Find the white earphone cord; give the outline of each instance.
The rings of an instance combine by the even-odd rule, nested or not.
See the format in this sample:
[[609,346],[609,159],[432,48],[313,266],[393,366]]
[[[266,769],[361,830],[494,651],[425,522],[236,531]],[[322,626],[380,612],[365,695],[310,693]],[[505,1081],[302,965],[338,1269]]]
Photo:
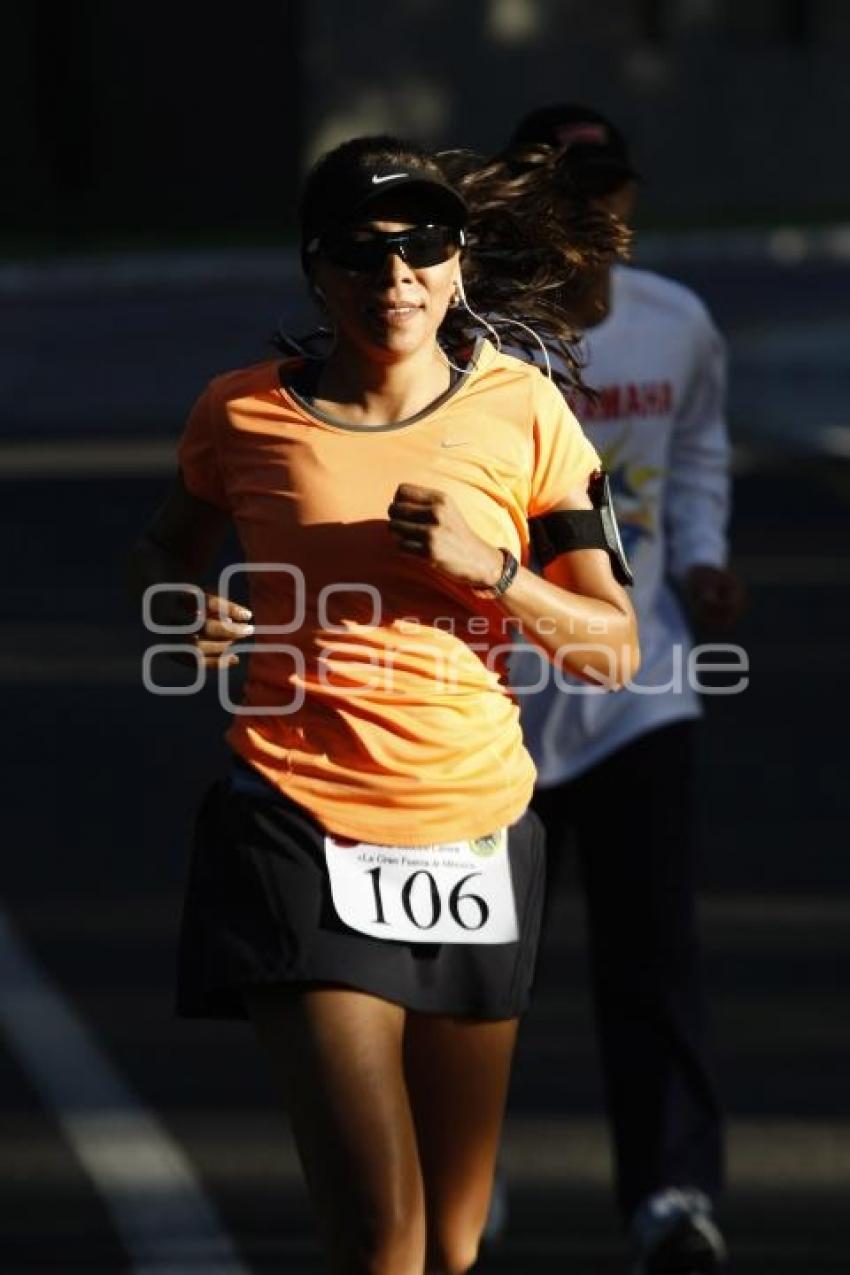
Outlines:
[[[511,318],[500,318],[489,321],[472,309],[466,296],[462,279],[459,275],[457,282],[457,290],[460,300],[472,319],[487,331],[493,338],[498,350],[501,351],[502,341],[492,323],[517,326],[532,336],[539,346],[543,357],[546,376],[551,380],[553,376],[550,358],[545,344],[540,336],[533,328],[519,320]],[[457,367],[443,351],[444,356],[451,367],[464,374],[468,373],[471,369]]]

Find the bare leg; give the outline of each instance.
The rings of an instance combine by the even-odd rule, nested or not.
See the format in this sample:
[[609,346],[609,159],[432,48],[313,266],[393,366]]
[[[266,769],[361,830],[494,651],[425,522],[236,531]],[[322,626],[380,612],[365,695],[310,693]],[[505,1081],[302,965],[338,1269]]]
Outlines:
[[415,1132],[403,1073],[402,1046],[406,1010],[365,993],[337,987],[287,989],[278,987],[250,990],[245,999],[261,1044],[282,1087],[310,1194],[314,1202],[334,1275],[422,1275],[425,1261],[425,1211]]
[[405,1034],[405,1065],[424,1181],[428,1230],[427,1275],[459,1275],[473,1267],[488,1210],[517,1030],[518,1020],[484,1021],[410,1014]]

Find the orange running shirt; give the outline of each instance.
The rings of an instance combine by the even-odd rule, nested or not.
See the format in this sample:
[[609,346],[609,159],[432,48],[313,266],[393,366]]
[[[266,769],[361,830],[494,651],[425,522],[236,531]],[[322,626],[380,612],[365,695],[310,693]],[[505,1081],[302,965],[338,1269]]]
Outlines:
[[[283,386],[277,359],[213,379],[189,417],[178,451],[188,491],[231,512],[250,572],[251,609],[257,630],[244,694],[227,734],[228,742],[246,761],[335,835],[385,844],[429,844],[482,836],[519,818],[530,799],[535,773],[503,675],[511,628],[504,610],[398,548],[388,528],[388,507],[401,481],[441,490],[452,496],[472,529],[483,539],[528,560],[528,517],[549,511],[575,487],[583,487],[599,459],[555,386],[535,368],[478,341],[468,374],[427,411],[397,426],[358,428],[332,422],[309,408]],[[284,630],[271,635],[261,629],[272,624]]]

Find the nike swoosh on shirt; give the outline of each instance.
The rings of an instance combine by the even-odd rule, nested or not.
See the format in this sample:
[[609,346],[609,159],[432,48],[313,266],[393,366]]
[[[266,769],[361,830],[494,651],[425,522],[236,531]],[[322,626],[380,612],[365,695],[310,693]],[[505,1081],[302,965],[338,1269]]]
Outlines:
[[441,440],[441,447],[446,448],[461,446],[466,445],[467,440],[445,440]]
[[394,174],[382,176],[373,175],[371,180],[373,184],[378,184],[392,180],[395,180],[404,178],[408,175],[404,173]]

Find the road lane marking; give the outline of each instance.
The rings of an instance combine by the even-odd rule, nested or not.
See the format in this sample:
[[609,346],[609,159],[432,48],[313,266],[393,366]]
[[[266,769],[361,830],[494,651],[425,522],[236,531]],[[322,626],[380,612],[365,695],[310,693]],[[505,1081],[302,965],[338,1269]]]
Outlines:
[[850,555],[806,554],[781,554],[777,555],[739,555],[734,558],[733,565],[738,573],[750,584],[767,587],[799,587],[840,585],[850,583]]
[[35,443],[0,442],[0,478],[91,478],[107,476],[177,474],[176,439],[131,438],[121,439],[79,439],[63,441],[51,440]]
[[102,1199],[130,1259],[135,1275],[175,1275],[188,1269],[203,1270],[206,1275],[250,1275],[183,1150],[115,1068],[62,993],[31,956],[7,913],[0,907],[0,1024],[9,1048],[58,1121],[70,1147]]
[[[0,298],[93,295],[97,297],[127,291],[138,294],[147,290],[188,291],[226,286],[264,286],[297,282],[302,274],[297,250],[263,245],[259,247],[193,249],[138,249],[95,254],[68,254],[40,261],[0,263]],[[768,228],[716,229],[648,233],[641,236],[637,265],[655,269],[685,262],[751,262],[793,267],[802,262],[835,262],[840,268],[850,261],[850,222],[840,221],[819,226],[795,225]]]
[[66,255],[35,262],[0,262],[0,299],[15,297],[93,296],[97,298],[128,291],[135,295],[149,291],[170,293],[228,286],[242,288],[296,283],[301,277],[299,254],[289,248],[184,250],[143,250],[87,256]]

